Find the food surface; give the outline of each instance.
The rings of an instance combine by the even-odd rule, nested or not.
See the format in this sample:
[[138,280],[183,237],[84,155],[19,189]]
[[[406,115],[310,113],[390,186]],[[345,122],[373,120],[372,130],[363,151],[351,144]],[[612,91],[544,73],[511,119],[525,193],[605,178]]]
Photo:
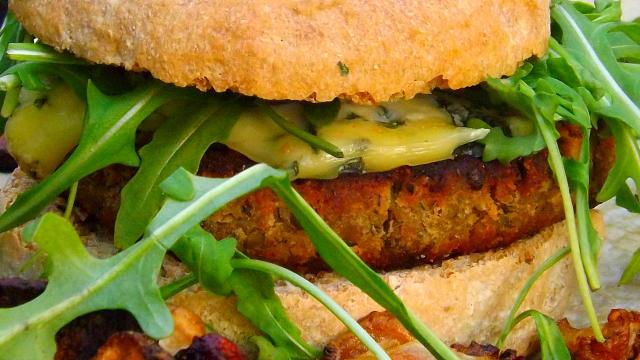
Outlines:
[[527,58],[545,53],[549,31],[549,0],[510,0],[470,2],[465,0],[386,2],[327,0],[311,3],[298,0],[189,2],[160,1],[112,2],[101,0],[21,0],[10,2],[17,17],[31,33],[46,43],[97,63],[121,65],[130,70],[148,70],[155,78],[181,86],[194,85],[201,89],[228,90],[267,99],[329,101],[338,96],[361,102],[379,102],[398,97],[411,98],[418,93],[427,93],[435,87],[460,88],[476,84],[490,76],[510,75]]
[[[0,276],[47,279],[32,289],[14,278],[8,280],[21,305],[0,294],[9,307],[0,309],[0,357],[48,360],[58,355],[96,359],[209,357],[307,360],[327,355],[385,359],[458,359],[452,347],[470,355],[514,359],[540,348],[543,359],[610,352],[636,357],[637,315],[613,311],[609,326],[601,327],[592,294],[609,286],[609,279],[599,274],[598,257],[603,250],[602,220],[589,208],[609,199],[631,212],[640,212],[640,199],[630,180],[640,185],[640,37],[640,22],[622,22],[620,1],[598,0],[594,5],[570,0],[400,1],[329,0],[307,4],[296,0],[200,1],[13,0],[0,34],[0,125],[4,123],[6,146],[20,166],[0,197]],[[573,302],[577,289],[590,330],[574,330],[556,322]],[[640,249],[617,265],[626,267],[618,283],[634,282],[640,272]]]
[[[632,311],[614,309],[609,312],[607,320],[603,325],[603,332],[605,336],[605,341],[601,343],[595,340],[592,331],[587,328],[575,328],[565,319],[558,321],[559,329],[571,352],[571,359],[578,360],[611,360],[636,359],[640,354],[640,313]],[[385,312],[373,312],[359,321],[395,359],[414,360],[425,359],[428,355],[402,326],[399,322]],[[369,359],[375,358],[358,341],[352,334],[344,332],[329,343],[325,349],[325,360]],[[453,344],[453,348],[475,360],[525,360],[525,356],[518,356],[517,352],[510,349],[502,350],[490,344],[481,344],[474,341],[468,344]]]
[[[290,134],[257,108],[250,108],[241,115],[224,142],[227,146],[257,162],[263,162],[282,169],[290,169],[293,178],[311,178],[332,179],[345,172],[357,173],[383,172],[405,165],[414,166],[451,158],[458,147],[484,138],[491,130],[466,127],[463,121],[458,121],[441,105],[437,96],[421,96],[408,100],[399,100],[372,105],[361,105],[335,100],[328,104],[316,104],[289,102],[274,106],[274,110],[290,122],[304,129],[310,129],[317,136],[339,148],[343,157],[337,157],[309,146],[306,142]],[[321,123],[309,113],[319,109],[336,111],[335,118],[323,119],[326,123]],[[456,98],[449,94],[448,99]]]
[[[469,155],[460,155],[454,159],[415,167],[403,167],[388,172],[362,175],[345,175],[333,180],[296,180],[295,187],[305,199],[363,260],[375,269],[386,270],[409,267],[423,263],[433,263],[452,256],[484,251],[513,243],[563,219],[560,195],[548,166],[546,154],[541,153],[503,165],[496,161],[488,163]],[[327,269],[294,217],[270,190],[261,190],[235,201],[204,221],[202,225],[219,239],[233,235],[239,242],[239,248],[249,256],[277,263],[301,272]],[[121,166],[106,169],[83,180],[79,187],[78,204],[89,214],[95,216],[108,228],[112,228],[119,205],[119,191],[132,174],[131,170]],[[200,174],[209,177],[231,177],[254,163],[236,152],[220,146],[209,149],[200,165]],[[593,140],[594,155],[599,161],[591,180],[595,191],[601,186],[613,161],[614,145],[612,139],[595,136]],[[575,127],[563,125],[561,143],[563,153],[573,157],[580,149],[580,134]]]
[[[566,244],[565,224],[560,222],[543,230],[533,237],[519,241],[505,248],[445,260],[437,265],[426,265],[384,273],[383,278],[418,316],[428,322],[447,343],[490,342],[494,341],[509,310],[512,301],[526,280],[540,264]],[[215,295],[198,285],[177,295],[169,301],[171,305],[189,309],[200,317],[206,324],[217,324],[214,329],[250,352],[255,351],[248,339],[260,332],[237,310],[235,298]],[[306,341],[322,346],[345,329],[343,325],[325,308],[308,294],[285,282],[278,282],[274,289],[280,298],[289,316],[301,330]],[[560,316],[564,311],[574,290],[574,277],[569,260],[565,259],[547,272],[533,288],[523,305],[523,309],[530,308],[540,309],[551,316]],[[351,283],[333,273],[322,273],[309,278],[358,320],[373,311],[382,311],[381,307]],[[536,341],[532,336],[535,331],[531,323],[515,328],[509,338],[508,346],[524,353],[534,349]],[[163,264],[160,283],[168,283],[183,276],[188,269],[170,256]],[[92,233],[85,241],[90,252],[105,257],[105,248],[112,246],[110,236],[104,234],[96,239]],[[11,202],[22,189],[17,186],[3,193],[3,200]],[[4,261],[17,268],[28,255]],[[594,215],[595,228],[602,229],[601,217]],[[20,229],[14,229],[3,236],[20,236]],[[90,328],[91,321],[103,321],[104,316],[87,319]],[[101,344],[89,340],[86,346],[96,348]],[[82,327],[69,327],[81,332]],[[26,175],[17,173],[17,180]],[[31,296],[35,296],[40,288],[33,291]],[[488,301],[477,302],[480,297]],[[34,250],[21,249],[28,253]]]
[[[406,305],[430,326],[446,344],[495,341],[515,297],[526,280],[540,264],[566,244],[565,224],[561,222],[544,229],[534,236],[517,242],[508,247],[446,260],[438,265],[426,265],[384,273],[382,277],[403,300]],[[345,328],[332,314],[312,297],[290,284],[280,283],[275,289],[290,317],[300,329],[304,338],[313,344],[323,346]],[[199,287],[194,287],[177,295],[170,301],[174,305],[191,309],[207,323],[217,324],[216,329],[243,347],[248,336],[256,334],[252,325],[235,311],[235,304],[224,297],[215,296]],[[522,306],[523,310],[531,308],[539,309],[553,317],[559,316],[566,309],[570,294],[574,293],[575,280],[570,261],[565,259],[549,270],[532,289]],[[323,273],[310,279],[334,299],[357,320],[373,311],[382,311],[381,307],[352,284],[334,273]],[[533,324],[527,323],[514,329],[507,340],[507,347],[515,349],[522,353],[530,353],[538,342],[532,337],[535,331]],[[601,229],[601,219],[597,215],[593,217],[596,228]],[[171,267],[165,266],[165,276],[171,274]]]
[[573,327],[565,318],[559,322],[559,327],[562,332],[573,359],[578,360],[615,359],[637,359],[640,355],[640,313],[636,312],[619,309],[613,309],[609,314],[606,322],[603,327],[603,331],[606,341],[600,342],[595,339],[591,330],[587,328],[579,329]]

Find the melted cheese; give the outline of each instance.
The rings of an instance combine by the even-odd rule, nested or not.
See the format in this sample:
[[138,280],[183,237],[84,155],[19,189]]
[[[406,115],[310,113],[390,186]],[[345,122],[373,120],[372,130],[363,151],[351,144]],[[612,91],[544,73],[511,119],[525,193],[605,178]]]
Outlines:
[[[411,100],[384,103],[379,106],[356,105],[343,103],[337,119],[329,124],[317,129],[317,136],[339,147],[344,153],[344,158],[336,158],[324,152],[312,148],[306,143],[288,133],[256,109],[247,110],[238,120],[224,144],[257,162],[264,162],[272,166],[290,170],[295,178],[335,178],[342,172],[381,172],[405,165],[420,165],[451,158],[454,150],[461,145],[484,138],[490,130],[459,127],[454,125],[449,114],[428,97],[419,97]],[[298,102],[274,106],[277,112],[300,127],[306,127],[302,114],[302,107]]]

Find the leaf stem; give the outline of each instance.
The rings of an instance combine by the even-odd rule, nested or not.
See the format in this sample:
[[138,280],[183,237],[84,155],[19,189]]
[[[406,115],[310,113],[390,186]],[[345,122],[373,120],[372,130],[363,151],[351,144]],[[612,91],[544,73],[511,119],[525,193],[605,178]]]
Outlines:
[[326,294],[312,283],[299,275],[289,270],[274,264],[268,262],[257,260],[235,259],[230,261],[234,268],[240,268],[260,271],[277,276],[287,281],[311,295],[336,316],[378,359],[382,359],[391,360],[385,351],[342,307]]
[[43,250],[39,248],[36,252],[31,255],[20,267],[18,270],[18,274],[22,274],[33,266],[44,256],[44,252]]
[[568,247],[564,247],[544,261],[534,272],[528,279],[518,294],[504,324],[500,335],[496,345],[502,352],[506,339],[509,333],[516,323],[515,319],[518,311],[525,299],[531,288],[535,283],[544,273],[555,265],[572,251]]
[[[7,88],[2,106],[0,110],[0,116],[6,118],[10,117],[13,112],[17,106],[19,102],[19,96],[21,88],[19,85],[21,83],[18,81],[11,81],[10,83],[6,84]],[[8,75],[2,78],[5,78],[12,75]]]
[[60,53],[48,46],[43,44],[25,43],[10,43],[6,52],[9,59],[17,61],[29,61],[60,64],[79,65],[90,65],[89,63],[81,59],[75,57],[69,54]]
[[294,136],[308,143],[311,147],[319,149],[337,158],[343,158],[344,155],[341,149],[325,140],[308,132],[303,130],[292,124],[274,110],[268,105],[261,101],[256,101],[257,106],[262,112],[268,116],[280,127]]
[[193,285],[198,284],[198,279],[196,275],[192,273],[188,274],[172,282],[165,285],[160,288],[160,292],[163,299],[166,300],[172,297]]
[[70,219],[74,205],[77,193],[78,185],[78,181],[75,181],[70,188],[69,192],[66,206],[64,214],[64,217],[68,220]]
[[[583,180],[584,184],[576,184],[575,189],[575,207],[580,247],[580,251],[585,270],[586,276],[592,290],[598,290],[601,286],[597,263],[597,249],[599,249],[599,238],[596,236],[591,236],[594,231],[591,223],[588,188],[589,188],[589,177],[587,174]],[[580,163],[588,167],[590,160],[590,129],[584,129],[580,157]],[[596,245],[591,242],[598,242]]]
[[544,360],[571,360],[571,355],[557,324],[554,320],[534,309],[530,309],[519,314],[514,321],[514,326],[528,317],[530,317],[534,320],[540,343],[541,358]]
[[604,339],[595,311],[590,294],[590,290],[581,256],[575,215],[567,177],[559,148],[552,130],[546,123],[541,114],[534,107],[536,123],[547,145],[549,157],[549,161],[555,175],[561,194],[565,215],[565,222],[568,232],[572,257],[580,294],[588,317],[596,339],[601,343]]

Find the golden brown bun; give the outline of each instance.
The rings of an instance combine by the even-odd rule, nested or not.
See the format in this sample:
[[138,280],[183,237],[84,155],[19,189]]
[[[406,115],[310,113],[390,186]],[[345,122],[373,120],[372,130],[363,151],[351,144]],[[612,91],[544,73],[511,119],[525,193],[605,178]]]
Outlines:
[[[267,99],[283,99],[327,101],[339,96],[362,102],[381,101],[397,97],[411,98],[417,93],[425,93],[436,87],[460,88],[477,84],[487,77],[511,74],[524,59],[545,52],[549,30],[549,0],[419,0],[397,1],[340,0],[173,1],[169,0],[109,1],[105,0],[11,0],[10,5],[25,28],[46,43],[98,63],[122,65],[127,69],[148,70],[158,79],[181,86],[194,85],[201,89],[230,90]],[[338,62],[348,67],[348,75],[341,72]]]
[[[440,266],[424,266],[386,273],[382,276],[410,308],[448,344],[456,343],[467,344],[471,341],[494,343],[509,309],[525,281],[542,262],[568,243],[564,223],[558,223],[543,230],[536,236],[519,241],[506,248],[479,254],[464,256],[444,261]],[[171,299],[170,303],[192,310],[217,331],[237,342],[246,349],[250,349],[248,337],[257,333],[256,329],[236,311],[234,299],[213,295],[196,286]],[[276,289],[291,319],[300,327],[304,338],[313,344],[321,346],[343,330],[342,324],[309,295],[286,283],[278,283]],[[561,317],[565,310],[570,296],[574,294],[574,272],[569,259],[565,259],[545,274],[531,290],[521,310],[535,308],[555,318]],[[311,279],[357,319],[381,308],[354,286],[334,274],[327,273]],[[17,269],[31,251],[19,242],[19,230],[15,229],[0,235],[0,244],[6,254],[22,254],[16,258],[4,257],[1,269]],[[523,353],[531,351],[537,339],[532,324],[525,322],[511,333],[506,345]],[[1,192],[0,204],[10,203],[30,183],[20,171],[16,171],[9,183]],[[107,256],[110,239],[86,233],[82,237],[93,254]],[[161,281],[165,282],[185,274],[185,267],[168,257],[163,267]],[[604,227],[600,216],[594,212],[594,226],[599,230]],[[20,248],[7,252],[12,246]]]

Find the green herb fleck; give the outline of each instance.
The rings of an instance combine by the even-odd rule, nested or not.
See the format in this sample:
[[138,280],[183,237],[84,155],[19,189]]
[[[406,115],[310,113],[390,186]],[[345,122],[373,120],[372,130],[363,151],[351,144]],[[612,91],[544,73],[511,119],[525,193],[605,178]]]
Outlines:
[[337,64],[338,67],[340,72],[341,76],[346,76],[348,75],[350,71],[346,64],[345,64],[341,61],[340,60]]

